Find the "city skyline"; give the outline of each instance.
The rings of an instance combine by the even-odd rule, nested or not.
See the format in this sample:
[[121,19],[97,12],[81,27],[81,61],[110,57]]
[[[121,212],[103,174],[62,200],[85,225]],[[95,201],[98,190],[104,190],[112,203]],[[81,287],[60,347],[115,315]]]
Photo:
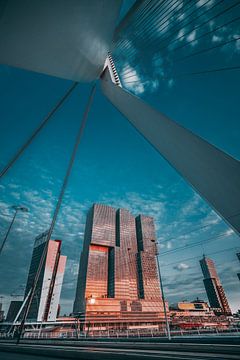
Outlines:
[[[148,257],[144,260],[144,251],[143,254],[143,259],[140,253],[141,249],[144,249],[144,239],[142,231],[144,222],[146,222],[146,231],[147,237],[152,239],[151,243],[154,247],[154,252],[157,252],[156,243],[161,249],[161,245],[155,235],[154,223],[151,231],[151,223],[155,220],[151,217],[142,215],[132,216],[128,209],[118,208],[114,208],[105,204],[98,204],[94,203],[88,212],[86,224],[84,231],[86,240],[85,244],[91,243],[92,229],[96,229],[93,244],[90,246],[92,254],[94,260],[94,252],[96,252],[96,257],[92,264],[92,271],[96,271],[96,266],[99,267],[98,262],[99,250],[103,255],[103,263],[107,261],[104,267],[106,272],[105,277],[109,269],[110,261],[114,252],[115,261],[111,262],[113,267],[107,276],[108,280],[106,284],[103,282],[104,276],[101,269],[99,280],[101,284],[94,282],[87,291],[87,297],[92,298],[92,297],[115,298],[113,297],[121,298],[121,294],[126,292],[126,282],[122,282],[120,277],[118,281],[118,274],[122,274],[121,265],[121,258],[125,257],[118,247],[121,242],[121,236],[129,241],[135,240],[136,244],[135,250],[139,252],[136,261],[136,263],[133,267],[133,259],[129,264],[131,265],[128,272],[125,274],[131,274],[131,276],[126,277],[128,290],[127,297],[128,299],[144,298],[144,275],[140,278],[143,279],[138,284],[138,290],[136,287],[136,278],[135,281],[133,275],[139,265],[139,261],[143,263],[149,260]],[[208,294],[208,286],[206,286],[205,281],[216,279],[216,285],[222,288],[221,292],[225,295],[213,261],[205,256],[200,261],[200,263],[204,277],[204,283],[206,292],[203,297],[197,292],[190,298],[187,300],[193,300],[199,296],[205,299]],[[36,237],[32,257],[32,262],[29,271],[28,279],[25,291],[25,298],[31,285],[30,283],[33,275],[31,271],[32,266],[36,270],[36,252],[41,255],[41,250],[39,253],[38,249],[43,245],[47,235],[47,231]],[[83,267],[79,266],[78,274],[79,282],[83,292],[84,280],[83,282],[82,274],[87,275],[86,266],[87,266],[86,259],[87,259],[86,255],[88,251],[85,246],[85,253],[83,247],[82,258],[86,260],[82,262]],[[66,256],[61,255],[59,259],[63,258],[62,267],[62,273],[60,281],[58,285],[57,298],[59,299],[62,285],[62,281],[66,260]],[[41,302],[40,297],[44,303],[48,297],[42,295],[38,284],[38,288],[35,292],[40,294],[38,301],[40,305]],[[74,312],[81,312],[85,309],[74,305]],[[105,209],[112,214],[109,216],[102,217],[100,212],[106,213]],[[36,308],[36,298],[34,298],[33,304],[30,310],[30,318],[32,313],[31,309]],[[50,240],[49,246],[56,242],[60,244],[61,248],[61,240]],[[105,251],[109,245],[112,250],[116,245],[116,251],[111,252]],[[42,288],[46,296],[50,285]],[[46,311],[42,311],[42,315],[37,316],[39,322],[43,317],[43,312],[46,313]],[[94,226],[93,215],[96,212],[95,218],[98,222]],[[178,296],[176,299],[177,301],[186,300],[186,298],[182,298]],[[148,290],[145,292],[150,299],[152,296]],[[75,304],[78,298],[77,294],[79,290],[76,290]],[[94,297],[91,292],[93,288],[96,293]],[[165,301],[169,302],[169,306],[174,301],[168,301],[168,296]],[[149,271],[149,266],[146,262],[146,271]],[[111,278],[110,275],[116,274],[116,278]],[[208,296],[208,301],[212,307],[211,300]],[[57,307],[53,313],[57,315]],[[151,292],[152,286],[150,285],[149,289]],[[239,260],[239,253],[237,253],[237,257]],[[45,281],[50,280],[49,276]],[[156,285],[153,292],[156,292]],[[46,272],[44,266],[43,273]],[[101,292],[98,294],[97,289]],[[142,284],[142,291],[141,288],[140,284]],[[106,240],[102,241],[104,237]],[[78,288],[76,283],[76,289]],[[161,293],[159,288],[159,294]],[[79,263],[81,264],[81,259]],[[146,280],[147,285],[148,280]],[[160,301],[162,301],[160,296]],[[61,306],[61,301],[59,305]]]
[[[183,299],[187,298],[183,295],[182,296],[177,294],[176,296],[172,297],[169,298],[168,293],[168,291],[166,291],[167,299],[171,303]],[[69,279],[69,277],[73,274],[73,270],[74,271],[76,275],[78,264],[75,265],[75,268],[71,269],[69,269],[73,265],[71,261],[70,262],[69,266],[68,264],[68,270],[66,275],[66,279]],[[65,300],[61,299],[62,304],[62,308],[65,311],[61,311],[62,314],[71,312],[71,305],[66,307],[64,305],[64,301]],[[196,295],[204,299],[207,299],[203,285],[202,287],[202,291],[198,291]],[[184,267],[184,263],[181,263],[181,265],[177,271],[181,273],[185,271]],[[75,289],[74,285],[75,287],[76,281],[73,286],[72,297],[70,301],[73,303],[73,300]],[[164,286],[167,290],[167,287],[173,285],[170,283],[168,283],[166,288],[166,283],[164,283]],[[189,296],[187,297],[190,300],[194,300],[192,299],[196,296]],[[198,274],[197,278],[200,280],[202,276]],[[195,261],[197,264],[197,260],[193,259],[191,262]],[[63,285],[68,283],[69,280],[67,280]],[[236,305],[235,309],[237,310],[238,309],[238,305]],[[164,273],[164,268],[165,266],[163,262],[163,264],[163,271]],[[165,251],[172,251],[171,249],[169,250],[168,249]],[[176,266],[175,262],[172,266]],[[10,298],[9,297],[8,303],[10,302]],[[193,274],[190,274],[190,279],[192,275]],[[161,247],[161,241],[160,243],[160,249]],[[160,258],[160,263],[161,261],[161,256]],[[16,287],[19,288],[19,285]],[[180,268],[183,267],[183,269]],[[234,310],[234,305],[233,308]],[[192,295],[192,291],[191,294]]]

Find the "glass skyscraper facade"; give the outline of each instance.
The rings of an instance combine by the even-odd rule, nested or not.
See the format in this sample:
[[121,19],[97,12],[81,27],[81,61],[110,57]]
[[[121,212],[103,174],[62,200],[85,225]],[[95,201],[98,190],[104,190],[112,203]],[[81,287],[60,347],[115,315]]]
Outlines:
[[[239,251],[236,255],[240,263],[240,253]],[[240,281],[240,271],[239,273],[237,273],[238,278]]]
[[[38,281],[34,297],[33,298],[28,315],[28,319],[40,321],[55,321],[57,316],[58,309],[61,290],[65,268],[66,260],[66,256],[61,255],[61,240],[50,240],[47,246],[48,246],[46,255],[42,269]],[[47,231],[37,237],[35,240],[33,252],[30,266],[25,294],[25,298],[32,287],[46,243],[47,237]]]
[[110,316],[131,316],[131,322],[144,316],[146,321],[158,321],[163,318],[163,306],[157,266],[156,249],[156,238],[153,218],[143,215],[139,215],[136,219],[127,209],[117,209],[101,204],[94,204],[88,213],[87,217],[83,249],[81,254],[77,288],[73,313],[83,313],[87,316],[100,316],[104,314]]
[[226,297],[225,292],[221,283],[214,264],[213,260],[204,256],[200,261],[200,263],[204,279],[203,281],[209,301],[210,305],[217,314],[231,315],[231,310],[229,306],[228,301]]

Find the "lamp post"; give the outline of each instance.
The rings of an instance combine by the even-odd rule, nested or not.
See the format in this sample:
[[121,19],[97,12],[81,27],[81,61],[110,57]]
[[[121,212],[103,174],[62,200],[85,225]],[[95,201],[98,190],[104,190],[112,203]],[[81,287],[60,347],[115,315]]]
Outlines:
[[[75,321],[76,337],[77,341],[79,338],[79,329],[80,331],[80,335],[81,333],[81,318],[84,314],[83,312],[79,312],[75,314]],[[80,324],[80,328],[79,326]]]
[[2,251],[7,240],[10,232],[13,225],[18,212],[18,211],[27,212],[28,212],[28,208],[21,206],[12,206],[12,207],[14,210],[15,211],[12,219],[5,236],[2,242],[0,249],[0,256],[2,252]]
[[171,340],[171,335],[169,323],[167,313],[165,299],[163,287],[161,273],[159,259],[158,243],[156,243],[156,247],[157,265],[159,277],[161,292],[163,304],[164,314],[166,326],[166,329],[168,340]]

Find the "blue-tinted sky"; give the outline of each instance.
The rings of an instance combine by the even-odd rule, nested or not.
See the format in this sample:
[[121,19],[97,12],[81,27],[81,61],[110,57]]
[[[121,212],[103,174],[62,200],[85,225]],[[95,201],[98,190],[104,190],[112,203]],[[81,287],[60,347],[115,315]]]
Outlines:
[[[203,252],[213,258],[232,308],[237,309],[240,304],[240,284],[236,275],[240,270],[240,265],[235,254],[240,248],[239,239],[191,188],[131,126],[103,96],[98,85],[94,102],[80,147],[53,237],[63,239],[62,253],[68,256],[67,266],[61,298],[62,313],[71,311],[75,292],[78,263],[83,240],[84,225],[87,211],[94,201],[131,210],[133,214],[143,213],[154,217],[161,249],[161,262],[166,296],[170,303],[187,298],[191,300],[197,296],[206,299],[199,262]],[[191,36],[175,42],[176,47],[184,41],[187,45],[176,55],[171,47],[159,52],[157,43],[139,43],[136,33],[131,32],[124,35],[131,39],[131,56],[124,56],[124,51],[119,48],[112,52],[124,83],[126,68],[134,83],[125,82],[127,88],[173,119],[239,159],[240,155],[239,91],[240,71],[229,71],[177,78],[176,74],[237,65],[240,51],[239,41],[191,58],[176,66],[174,57],[184,56],[235,36],[239,36],[239,21],[218,34],[213,33],[208,37],[203,37],[201,41],[195,40],[201,33],[191,32]],[[11,204],[23,204],[29,208],[29,213],[19,215],[0,260],[1,281],[0,292],[4,297],[3,301],[6,306],[11,294],[21,294],[25,285],[35,236],[48,228],[75,137],[92,84],[79,84],[72,95],[26,152],[0,183],[0,197],[1,237],[3,238],[12,216]],[[70,86],[72,82],[1,65],[0,70],[1,127],[0,132],[0,165],[4,166],[45,115]],[[230,12],[225,14],[212,24],[211,29],[228,21]],[[232,19],[238,16],[239,7],[231,12]],[[171,26],[177,25],[170,20],[167,34],[171,33]],[[209,16],[222,10],[219,5]],[[210,0],[205,10],[217,2]],[[208,1],[196,1],[196,7]],[[237,2],[229,1],[221,5],[232,4]],[[189,246],[200,241],[204,244]],[[176,31],[175,38],[182,36]],[[154,36],[158,36],[158,32],[154,30]],[[161,36],[165,36],[160,28]],[[197,26],[195,21],[191,26]]]

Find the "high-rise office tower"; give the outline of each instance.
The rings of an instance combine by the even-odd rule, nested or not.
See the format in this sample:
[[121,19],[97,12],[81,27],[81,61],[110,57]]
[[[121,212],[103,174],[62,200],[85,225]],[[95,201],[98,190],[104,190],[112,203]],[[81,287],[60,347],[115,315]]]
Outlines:
[[23,303],[23,301],[21,300],[14,300],[12,301],[11,302],[8,311],[6,319],[7,322],[13,322],[15,319],[20,310]]
[[[28,319],[31,319],[39,321],[55,321],[57,316],[60,296],[66,261],[67,257],[61,255],[61,240],[50,240],[49,242],[43,267],[38,280],[34,298],[33,299],[28,315]],[[25,294],[25,298],[32,287],[46,243],[47,235],[47,231],[37,237],[35,240],[31,263],[30,266],[27,283]]]
[[2,303],[0,303],[0,322],[4,321],[4,311],[2,309]]
[[117,210],[109,206],[98,204],[94,204],[88,213],[83,248],[81,255],[76,296],[74,306],[74,313],[81,312],[115,313],[120,312],[163,312],[163,306],[157,266],[156,251],[156,238],[153,218],[147,216],[139,215],[136,219],[128,210],[122,209]]
[[200,263],[204,279],[203,281],[209,301],[210,305],[218,315],[219,314],[231,315],[231,310],[228,303],[224,290],[222,286],[214,264],[213,260],[204,256],[200,261]]
[[[236,254],[239,261],[240,263],[240,252],[239,252]],[[240,281],[240,273],[237,273],[238,278]]]

